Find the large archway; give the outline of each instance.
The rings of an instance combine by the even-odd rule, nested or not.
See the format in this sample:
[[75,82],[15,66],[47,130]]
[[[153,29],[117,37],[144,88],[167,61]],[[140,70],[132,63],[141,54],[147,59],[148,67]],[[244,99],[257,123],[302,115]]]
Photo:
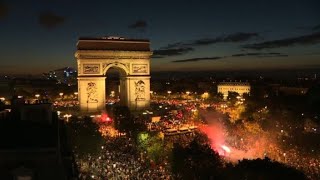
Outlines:
[[78,72],[78,94],[81,111],[90,112],[94,112],[104,110],[105,106],[106,95],[105,91],[106,87],[106,73],[111,67],[120,71],[120,104],[127,106],[132,110],[141,110],[149,107],[150,103],[150,57],[152,53],[150,50],[150,44],[148,40],[137,40],[118,38],[110,38],[80,38],[77,44],[77,51],[74,56],[77,58]]

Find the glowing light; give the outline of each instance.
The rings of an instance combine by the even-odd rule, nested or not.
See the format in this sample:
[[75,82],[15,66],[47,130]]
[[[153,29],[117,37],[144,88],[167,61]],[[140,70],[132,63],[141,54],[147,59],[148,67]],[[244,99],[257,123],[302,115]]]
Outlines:
[[70,117],[72,117],[72,115],[70,114],[66,114],[62,117],[66,118],[67,123],[68,122]]
[[209,93],[208,92],[204,92],[201,96],[203,99],[207,99],[209,97]]
[[220,145],[222,146],[220,147],[228,153],[232,152],[230,151],[232,150],[228,147],[224,145]]
[[104,113],[102,113],[100,117],[100,121],[103,122],[111,122],[112,120],[109,116],[108,118],[108,114]]

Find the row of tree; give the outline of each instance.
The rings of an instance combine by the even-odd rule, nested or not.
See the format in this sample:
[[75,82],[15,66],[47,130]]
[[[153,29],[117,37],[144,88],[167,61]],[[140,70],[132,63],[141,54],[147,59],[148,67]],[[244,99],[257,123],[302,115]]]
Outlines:
[[285,179],[304,180],[308,178],[301,172],[293,168],[287,166],[278,162],[272,161],[268,158],[262,159],[249,160],[245,159],[238,162],[237,164],[225,163],[217,153],[212,150],[208,144],[201,144],[196,139],[187,146],[185,148],[178,144],[175,144],[172,153],[171,163],[172,171],[176,179],[192,180],[197,179],[217,179],[232,180],[236,179],[243,180],[258,180]]

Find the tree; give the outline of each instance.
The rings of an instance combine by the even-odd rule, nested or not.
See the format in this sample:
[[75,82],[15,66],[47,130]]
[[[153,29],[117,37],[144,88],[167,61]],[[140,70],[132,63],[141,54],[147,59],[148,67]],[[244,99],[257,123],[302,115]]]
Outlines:
[[230,105],[234,105],[237,101],[238,99],[236,98],[240,95],[236,92],[228,92],[228,98],[227,96],[228,101],[232,104]]
[[231,180],[236,179],[241,179],[254,180],[259,179],[259,180],[282,179],[307,180],[307,178],[303,173],[293,168],[287,166],[278,162],[272,161],[268,158],[264,158],[266,159],[260,159],[250,160],[244,159],[234,166],[230,165],[226,168],[224,172],[223,179]]
[[201,144],[196,140],[194,140],[185,148],[178,144],[175,144],[172,153],[172,161],[171,166],[173,174],[179,179],[214,179],[218,178],[222,169],[222,161],[220,157],[216,152],[212,150],[208,144]]
[[132,118],[131,115],[129,108],[125,106],[118,106],[114,108],[113,114],[114,118],[113,116],[115,127],[115,128],[121,132],[123,132],[130,133],[130,132],[132,128],[134,123]]
[[88,154],[96,154],[101,151],[100,150],[104,142],[103,138],[99,132],[98,129],[98,125],[93,122],[92,122],[91,118],[87,117],[83,119],[78,119],[74,116],[70,121],[70,122],[66,124],[68,135],[70,137],[72,145],[74,148],[77,154],[81,155],[80,156]]
[[163,159],[164,161],[166,150],[164,146],[163,140],[160,135],[159,133],[155,134],[150,133],[146,132],[140,132],[137,137],[138,146],[141,151],[146,151],[148,156],[153,162],[158,163],[162,162]]

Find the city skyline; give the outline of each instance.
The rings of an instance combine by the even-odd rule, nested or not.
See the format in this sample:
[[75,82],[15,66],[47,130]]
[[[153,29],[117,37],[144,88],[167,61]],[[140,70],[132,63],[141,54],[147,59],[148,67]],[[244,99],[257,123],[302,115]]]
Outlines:
[[76,67],[75,54],[78,37],[87,37],[121,36],[126,38],[149,39],[151,43],[151,48],[154,54],[151,61],[151,71],[197,71],[220,70],[246,70],[269,69],[314,69],[320,68],[320,12],[316,10],[320,5],[317,0],[303,1],[268,1],[264,0],[256,1],[249,0],[245,2],[230,1],[193,2],[164,1],[153,3],[148,1],[130,2],[123,1],[111,2],[98,1],[91,3],[70,0],[66,1],[56,0],[23,2],[5,0],[0,2],[0,26],[2,30],[0,36],[0,57],[2,64],[0,71],[4,73],[21,73],[38,74],[67,66]]

